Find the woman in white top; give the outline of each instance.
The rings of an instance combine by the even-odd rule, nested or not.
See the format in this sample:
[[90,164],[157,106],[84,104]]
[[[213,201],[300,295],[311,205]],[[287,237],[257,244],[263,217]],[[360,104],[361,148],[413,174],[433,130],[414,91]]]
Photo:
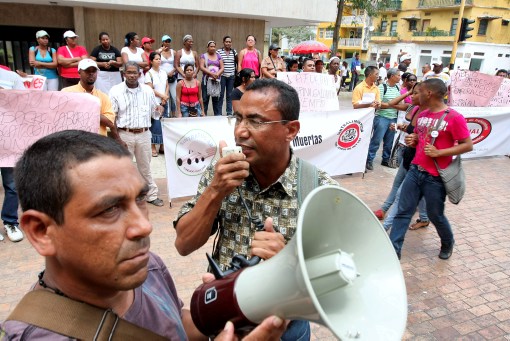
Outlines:
[[[123,47],[121,51],[122,59],[124,64],[129,61],[133,61],[137,63],[140,67],[142,69],[148,66],[149,64],[147,59],[144,55],[144,51],[140,47],[140,39],[138,35],[134,32],[128,32],[125,37],[125,47]],[[143,83],[144,77],[143,73],[141,73],[139,78],[139,82]]]
[[192,50],[193,44],[193,38],[190,34],[183,36],[183,48],[177,51],[174,61],[174,66],[177,70],[178,74],[178,79],[185,79],[184,67],[186,64],[190,64],[194,65],[194,73],[193,77],[196,78],[198,74],[199,70],[199,61],[198,57],[197,52]]
[[174,67],[175,51],[171,48],[171,44],[172,38],[168,35],[162,35],[162,47],[156,51],[161,54],[161,68],[167,73],[170,92],[171,97],[169,100],[170,108],[172,115],[169,117],[174,117],[176,109],[175,102],[176,98],[177,72],[176,68]]
[[[151,67],[145,76],[145,83],[153,89],[158,103],[164,107],[163,117],[168,117],[169,85],[167,79],[168,77],[166,72],[161,67],[161,55],[157,52],[152,52],[149,58],[151,65]],[[159,156],[155,145],[160,145],[160,152],[163,151],[163,139],[161,121],[159,120],[159,116],[155,116],[151,121],[151,125],[150,129],[152,134],[151,144],[152,142],[152,156],[155,157]]]

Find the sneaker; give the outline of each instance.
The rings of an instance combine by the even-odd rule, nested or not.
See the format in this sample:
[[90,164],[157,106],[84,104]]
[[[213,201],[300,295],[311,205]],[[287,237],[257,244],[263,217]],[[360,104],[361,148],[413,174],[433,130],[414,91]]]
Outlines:
[[164,204],[163,200],[159,198],[157,198],[151,201],[148,201],[148,203],[152,204],[159,207],[163,206]]
[[440,252],[438,256],[441,259],[445,260],[450,258],[453,252],[454,242],[450,242],[452,243],[441,243],[441,247]]
[[23,234],[21,230],[19,229],[17,225],[9,224],[5,224],[4,227],[6,231],[8,238],[13,242],[18,242],[22,240],[23,238]]
[[374,163],[370,162],[367,161],[366,165],[366,169],[369,170],[373,170],[373,164]]
[[384,220],[384,217],[385,213],[382,209],[378,209],[380,210],[374,211],[373,212],[378,219],[380,220]]
[[392,168],[389,163],[388,161],[383,161],[382,160],[381,165],[387,167]]

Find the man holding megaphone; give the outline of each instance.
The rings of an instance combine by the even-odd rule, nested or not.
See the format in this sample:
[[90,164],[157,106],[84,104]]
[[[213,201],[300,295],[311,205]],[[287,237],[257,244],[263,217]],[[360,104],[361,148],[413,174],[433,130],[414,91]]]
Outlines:
[[[339,184],[324,172],[296,157],[291,149],[290,144],[300,130],[299,116],[300,106],[297,92],[289,85],[274,79],[260,79],[250,85],[241,99],[239,111],[234,113],[235,121],[234,139],[241,152],[229,153],[210,165],[201,178],[196,196],[182,207],[174,223],[177,234],[175,245],[181,255],[188,255],[205,244],[211,235],[218,233],[218,237],[213,254],[214,260],[219,263],[221,269],[226,271],[234,255],[256,256],[266,260],[280,252],[294,235],[301,201],[311,189],[321,185]],[[310,330],[309,323],[305,321],[292,321],[281,340],[309,340]],[[219,148],[224,149],[227,145],[222,141]]]

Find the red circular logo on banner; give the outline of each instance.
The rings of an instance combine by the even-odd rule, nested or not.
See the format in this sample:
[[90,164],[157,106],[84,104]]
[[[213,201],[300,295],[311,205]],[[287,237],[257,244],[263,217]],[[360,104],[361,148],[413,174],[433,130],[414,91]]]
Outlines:
[[338,136],[339,134],[336,145],[341,149],[345,149],[345,150],[354,148],[359,142],[362,130],[361,124],[357,121],[352,121],[354,122],[349,122],[339,130]]
[[482,118],[470,117],[471,118],[466,118],[466,120],[473,144],[477,144],[487,138],[490,134],[492,130],[492,126],[490,122],[486,119]]

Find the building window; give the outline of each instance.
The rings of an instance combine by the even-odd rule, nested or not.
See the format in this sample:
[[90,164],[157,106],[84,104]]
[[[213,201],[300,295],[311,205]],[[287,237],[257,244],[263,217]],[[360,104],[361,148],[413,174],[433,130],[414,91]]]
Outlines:
[[382,21],[381,24],[381,32],[386,32],[387,28],[387,21]]
[[487,31],[487,29],[489,21],[488,19],[480,19],[479,27],[477,35],[486,35]]
[[417,29],[417,20],[409,20],[409,31],[416,31]]
[[454,18],[451,20],[450,35],[455,35],[456,33],[458,21],[458,18]]
[[323,28],[319,28],[319,38],[324,38],[325,36],[325,29]]
[[328,39],[332,39],[333,37],[334,29],[327,29],[325,33],[325,38]]
[[423,20],[422,25],[422,31],[425,32],[426,30],[430,25],[431,21],[430,19],[425,19],[427,20]]
[[398,22],[396,21],[391,21],[390,32],[391,33],[396,33],[397,29],[397,26]]
[[502,20],[502,26],[508,26],[509,24],[509,20]]

